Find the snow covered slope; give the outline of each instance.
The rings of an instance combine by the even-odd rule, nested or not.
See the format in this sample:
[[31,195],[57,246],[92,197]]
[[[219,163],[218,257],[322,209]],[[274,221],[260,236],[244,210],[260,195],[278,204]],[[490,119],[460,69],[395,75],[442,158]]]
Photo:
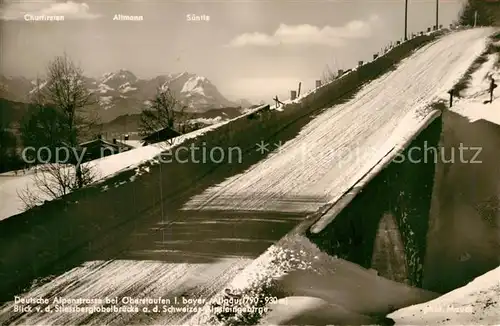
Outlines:
[[472,122],[482,119],[489,121],[500,126],[500,104],[498,92],[498,87],[495,91],[494,102],[486,104],[484,102],[489,100],[489,95],[488,91],[490,82],[489,78],[490,74],[495,80],[498,85],[500,78],[500,71],[495,65],[498,61],[499,53],[495,53],[488,56],[487,61],[481,65],[479,69],[471,75],[471,82],[469,87],[464,90],[464,98],[456,100],[451,110],[468,118]]
[[397,325],[496,325],[500,324],[500,267],[499,267],[477,278],[465,286],[457,289],[431,301],[401,309],[389,315],[389,317],[395,320]]
[[[260,110],[261,106],[234,118],[219,122],[204,128],[177,137],[168,142],[164,142],[143,147],[138,147],[132,150],[106,157],[86,163],[86,165],[93,167],[97,174],[97,178],[96,182],[101,181],[118,173],[126,169],[135,167],[144,162],[150,160],[163,151],[167,150],[173,145],[177,145],[182,143],[186,140],[200,136],[211,130],[215,129],[232,121],[243,118],[255,111]],[[28,187],[35,190],[35,183],[32,173],[24,175],[19,172],[17,176],[12,173],[0,174],[0,220],[7,218],[13,215],[22,213],[25,209],[22,201],[17,194]],[[39,193],[42,198],[48,201],[53,199]]]
[[439,97],[448,98],[446,93],[465,72],[474,60],[485,48],[487,36],[492,33],[492,29],[473,29],[450,34],[435,42],[422,48],[409,58],[403,61],[398,68],[364,87],[351,101],[334,107],[319,115],[301,131],[297,137],[281,146],[279,151],[270,155],[266,159],[251,167],[244,173],[233,177],[195,197],[185,205],[184,209],[214,209],[288,211],[314,211],[326,203],[336,200],[389,151],[401,142],[411,128],[424,118],[425,108]]

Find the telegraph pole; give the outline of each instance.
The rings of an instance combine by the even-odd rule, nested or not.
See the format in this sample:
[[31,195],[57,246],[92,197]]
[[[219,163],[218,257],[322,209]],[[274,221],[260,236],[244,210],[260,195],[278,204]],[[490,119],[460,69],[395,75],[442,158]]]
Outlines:
[[436,0],[436,30],[438,30],[439,26],[439,0]]
[[407,30],[408,26],[408,0],[405,0],[405,20],[404,24],[405,24],[404,35],[404,39],[406,42],[407,38],[407,34],[408,36]]

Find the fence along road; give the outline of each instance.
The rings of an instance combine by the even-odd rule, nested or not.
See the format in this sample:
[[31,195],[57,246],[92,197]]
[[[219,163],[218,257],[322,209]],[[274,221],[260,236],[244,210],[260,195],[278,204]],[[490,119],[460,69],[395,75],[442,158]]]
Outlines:
[[[314,212],[320,207],[337,199],[378,162],[392,148],[406,136],[406,131],[418,125],[425,117],[422,111],[439,97],[447,98],[447,92],[466,71],[473,61],[484,50],[487,36],[493,31],[485,28],[462,31],[450,34],[422,48],[401,63],[398,69],[385,75],[366,86],[351,101],[334,107],[321,114],[301,130],[300,134],[282,147],[280,152],[271,155],[241,174],[236,175],[196,196],[183,207],[187,210],[197,210],[202,209],[291,212],[304,211]],[[295,201],[296,198],[317,198],[307,202]]]
[[[41,286],[36,286],[24,296],[29,297],[101,298],[107,297],[164,297],[185,296],[189,298],[209,298],[222,289],[227,282],[282,234],[297,224],[301,217],[288,214],[281,216],[279,212],[312,211],[339,195],[371,167],[369,162],[379,160],[378,153],[370,153],[366,160],[348,161],[346,156],[342,165],[337,164],[335,150],[342,147],[352,147],[384,149],[395,145],[407,125],[397,128],[404,122],[417,123],[416,112],[440,95],[446,95],[446,91],[465,71],[484,48],[486,38],[492,31],[485,29],[477,29],[451,34],[421,49],[402,63],[398,69],[383,76],[365,87],[352,101],[327,110],[306,126],[296,138],[286,143],[280,152],[249,168],[245,173],[235,176],[191,199],[179,214],[180,218],[168,225],[160,225],[156,217],[154,223],[143,225],[143,234],[124,234],[116,238],[124,252],[113,259],[96,259],[72,269]],[[141,313],[135,314],[39,313],[35,311],[22,313],[13,311],[14,301],[0,307],[0,324],[133,324],[152,323],[165,316]],[[186,317],[185,312],[167,315],[168,324],[181,324]],[[310,152],[306,165],[296,158],[305,146]],[[239,217],[233,210],[248,210],[256,213]],[[321,199],[317,201],[301,201],[296,198],[309,198]],[[169,233],[163,238],[158,236],[161,229]],[[205,209],[218,209],[212,213]]]

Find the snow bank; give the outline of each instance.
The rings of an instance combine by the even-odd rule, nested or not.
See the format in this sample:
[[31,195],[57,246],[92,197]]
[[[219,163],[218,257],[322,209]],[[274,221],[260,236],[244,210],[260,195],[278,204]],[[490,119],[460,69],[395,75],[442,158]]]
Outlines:
[[[220,122],[178,137],[174,138],[169,141],[137,148],[124,152],[118,154],[105,157],[86,163],[87,166],[92,166],[98,175],[96,182],[100,182],[108,178],[116,175],[128,169],[132,169],[148,161],[152,160],[160,153],[187,140],[199,137],[228,123],[245,117],[250,114],[261,109],[263,107],[258,107],[232,119]],[[8,178],[0,177],[0,196],[1,200],[0,211],[0,220],[1,220],[20,213],[24,211],[24,204],[17,194],[28,187],[33,190],[35,189],[33,177],[31,174],[21,175],[17,176],[10,174]],[[52,198],[41,196],[43,200],[51,201]]]
[[218,123],[224,120],[223,119],[221,116],[220,116],[218,116],[214,118],[200,118],[192,119],[188,120],[188,122],[193,124],[198,123],[202,123],[208,125],[210,125]]
[[120,142],[124,143],[125,143],[125,144],[130,146],[136,148],[142,147],[142,141],[140,140],[124,140]]
[[[500,125],[500,102],[495,102],[495,101],[491,104],[484,104],[478,101],[462,101],[456,104],[451,110],[463,116],[468,118],[470,122],[472,122],[483,119],[489,121],[498,125]],[[498,98],[497,101],[500,101]]]
[[465,286],[450,292],[438,298],[428,302],[404,308],[390,314],[389,317],[395,320],[397,325],[498,325],[500,322],[500,306],[499,302],[500,294],[500,267],[499,267],[477,278]]
[[[398,308],[436,298],[436,294],[382,278],[372,271],[361,267],[353,263],[327,255],[303,236],[291,235],[284,238],[251,263],[227,285],[228,292],[245,297],[264,299],[257,304],[253,301],[234,306],[250,308],[255,307],[265,308],[260,312],[252,314],[238,313],[226,319],[227,323],[264,317],[261,324],[266,324],[295,318],[300,311],[298,304],[307,302],[312,303],[315,308],[302,310],[305,320],[312,320],[314,314],[319,313],[323,315],[324,325],[344,321],[348,324],[362,320],[367,324],[373,324],[367,316],[385,314],[390,311],[391,307]],[[209,309],[204,309],[189,321],[190,325],[221,324]],[[286,309],[282,309],[286,299],[276,303],[276,297],[283,292],[293,296],[289,301],[298,310]],[[225,296],[226,290],[219,293],[215,298]],[[331,313],[325,313],[329,308]],[[326,318],[331,318],[328,323]]]
[[262,319],[258,325],[334,325],[369,325],[373,324],[373,319],[367,316],[351,311],[339,305],[329,303],[328,301],[316,297],[300,296],[293,296],[283,298],[269,305],[270,310]]
[[451,110],[456,113],[468,118],[472,122],[483,119],[491,122],[500,125],[500,101],[499,88],[495,89],[493,101],[492,103],[485,103],[490,100],[489,89],[490,80],[487,76],[492,75],[498,85],[500,82],[500,71],[494,66],[498,59],[498,54],[495,53],[488,56],[488,60],[484,63],[481,66],[476,72],[471,75],[470,87],[465,90],[465,97],[454,101],[454,104]]

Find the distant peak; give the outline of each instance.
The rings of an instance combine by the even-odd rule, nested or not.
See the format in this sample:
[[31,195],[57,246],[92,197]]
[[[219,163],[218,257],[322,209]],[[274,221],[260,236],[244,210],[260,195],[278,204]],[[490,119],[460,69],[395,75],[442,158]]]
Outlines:
[[110,72],[103,74],[101,78],[100,77],[101,83],[105,83],[111,80],[120,79],[130,79],[131,81],[135,81],[138,79],[137,78],[133,73],[128,70],[124,69],[121,69],[115,72]]

